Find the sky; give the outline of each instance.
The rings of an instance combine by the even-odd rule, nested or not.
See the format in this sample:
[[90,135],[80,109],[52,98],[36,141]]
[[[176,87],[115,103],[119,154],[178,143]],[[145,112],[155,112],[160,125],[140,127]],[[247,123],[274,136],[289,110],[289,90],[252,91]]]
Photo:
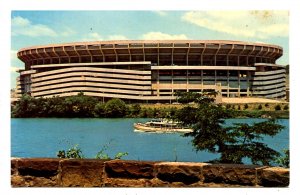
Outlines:
[[198,40],[233,40],[274,44],[283,47],[284,54],[276,63],[284,65],[289,64],[289,11],[248,11],[243,11],[11,11],[11,88],[15,88],[17,74],[16,70],[24,68],[24,64],[17,57],[17,51],[22,48],[37,45],[86,41],[117,40],[149,40],[153,39],[160,40],[172,39],[179,40],[185,39]]

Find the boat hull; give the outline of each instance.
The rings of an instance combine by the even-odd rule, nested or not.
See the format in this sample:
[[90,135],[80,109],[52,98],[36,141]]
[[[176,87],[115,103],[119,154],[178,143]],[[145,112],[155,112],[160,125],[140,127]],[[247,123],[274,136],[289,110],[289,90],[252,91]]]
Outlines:
[[193,129],[183,128],[175,128],[153,127],[146,126],[140,123],[134,123],[134,128],[136,132],[144,132],[161,133],[188,133],[193,132]]

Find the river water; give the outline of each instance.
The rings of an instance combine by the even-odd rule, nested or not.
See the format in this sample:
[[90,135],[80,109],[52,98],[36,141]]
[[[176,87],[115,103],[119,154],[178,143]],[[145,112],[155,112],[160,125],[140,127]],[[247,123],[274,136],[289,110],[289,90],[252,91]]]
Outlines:
[[[54,118],[40,119],[11,119],[11,157],[56,157],[56,152],[63,149],[66,150],[77,144],[86,158],[94,158],[97,153],[107,144],[108,148],[105,152],[112,158],[117,152],[128,152],[127,156],[122,159],[159,161],[182,161],[203,162],[215,159],[219,155],[206,152],[196,152],[191,143],[191,137],[184,137],[179,134],[165,134],[133,132],[133,122],[144,122],[150,119],[131,118],[121,119],[58,119]],[[281,119],[277,121],[286,128],[274,137],[265,137],[264,140],[270,147],[280,152],[284,149],[289,149],[289,119]],[[226,123],[251,123],[260,121],[264,119],[228,119]],[[251,163],[246,160],[245,163]]]

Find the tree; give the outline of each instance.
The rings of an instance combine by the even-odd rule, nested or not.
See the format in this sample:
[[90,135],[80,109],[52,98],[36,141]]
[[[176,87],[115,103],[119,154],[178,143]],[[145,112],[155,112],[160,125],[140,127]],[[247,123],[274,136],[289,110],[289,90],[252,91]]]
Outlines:
[[110,99],[105,105],[105,113],[106,117],[110,117],[114,118],[123,117],[126,115],[126,106],[125,102],[119,99]]
[[284,155],[285,156],[282,156],[275,160],[276,164],[277,162],[279,166],[289,168],[290,166],[290,162],[289,158],[290,160],[289,154],[289,152],[290,154],[289,149],[285,149],[284,151],[283,149]]
[[269,165],[271,161],[275,160],[275,158],[279,156],[278,152],[270,148],[265,144],[258,141],[263,139],[262,135],[267,135],[274,136],[284,127],[275,123],[277,122],[273,119],[266,121],[255,123],[252,125],[241,123],[230,125],[232,126],[225,125],[225,119],[229,117],[231,113],[221,106],[214,104],[206,99],[201,98],[206,101],[198,101],[198,104],[196,108],[188,107],[184,107],[176,114],[175,118],[195,130],[192,132],[184,135],[193,137],[192,143],[196,150],[197,151],[206,151],[214,153],[218,153],[222,156],[215,161],[222,163],[230,163],[241,164],[244,157],[248,157],[251,160],[253,164],[258,164]]
[[140,113],[141,109],[141,106],[138,104],[134,104],[130,106],[129,109],[129,116],[133,117],[137,117]]
[[205,101],[202,99],[204,99],[210,102],[211,101],[215,100],[214,99],[208,96],[212,96],[216,95],[216,92],[210,92],[210,91],[202,93],[190,92],[181,92],[179,91],[175,93],[175,96],[177,96],[177,101],[180,103],[189,103],[194,102],[196,103],[200,101]]
[[92,117],[93,115],[94,108],[97,101],[94,97],[86,96],[85,96],[82,92],[77,94],[79,95],[67,97],[64,102],[66,110],[65,114],[66,114],[67,117]]
[[15,117],[20,117],[24,118],[29,117],[41,117],[39,116],[41,113],[41,108],[43,108],[44,99],[40,98],[38,99],[34,98],[27,94],[24,94],[17,103],[13,111],[12,115]]

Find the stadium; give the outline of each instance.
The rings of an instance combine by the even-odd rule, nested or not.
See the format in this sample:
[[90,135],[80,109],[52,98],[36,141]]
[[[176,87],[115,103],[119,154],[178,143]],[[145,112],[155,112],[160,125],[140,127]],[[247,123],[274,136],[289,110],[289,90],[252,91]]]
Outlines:
[[17,79],[17,92],[19,96],[25,93],[35,97],[71,96],[82,92],[86,95],[101,98],[105,101],[112,98],[119,98],[131,102],[172,102],[176,100],[175,92],[202,92],[206,90],[213,90],[225,97],[253,97],[276,98],[285,98],[285,66],[276,64],[276,60],[282,56],[283,50],[280,46],[262,43],[254,43],[235,41],[197,40],[159,40],[155,41],[145,40],[127,41],[110,41],[80,42],[28,47],[19,50],[17,54],[19,59],[25,63],[25,69],[19,71],[20,75]]

